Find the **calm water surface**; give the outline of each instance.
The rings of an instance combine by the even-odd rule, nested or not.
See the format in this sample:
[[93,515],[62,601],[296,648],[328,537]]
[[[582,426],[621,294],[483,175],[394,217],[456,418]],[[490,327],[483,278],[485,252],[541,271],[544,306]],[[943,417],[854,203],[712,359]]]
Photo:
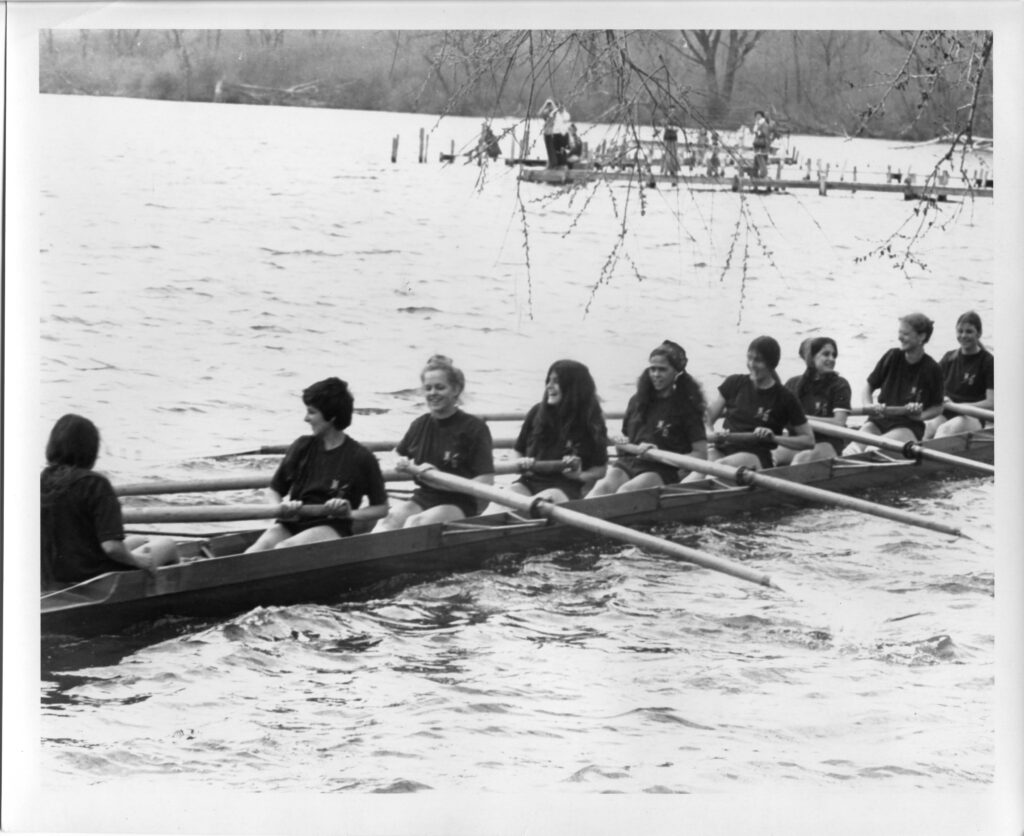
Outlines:
[[[470,144],[478,121],[405,115],[41,97],[40,288],[40,456],[51,421],[67,410],[90,414],[105,435],[100,465],[116,481],[273,467],[257,456],[215,461],[209,457],[287,442],[303,431],[301,388],[332,373],[349,380],[361,410],[351,431],[362,440],[397,438],[419,410],[418,369],[434,351],[450,355],[467,372],[467,410],[522,410],[540,397],[546,366],[563,355],[590,365],[608,409],[622,410],[652,346],[669,337],[687,347],[691,372],[712,392],[724,375],[744,370],[746,344],[762,332],[783,344],[782,376],[798,373],[797,345],[804,336],[827,332],[839,342],[841,371],[858,388],[880,354],[894,343],[898,315],[920,308],[937,322],[933,356],[955,346],[954,318],[974,307],[995,347],[992,202],[938,204],[906,272],[869,253],[892,236],[897,252],[920,218],[899,196],[802,192],[765,198],[667,188],[641,193],[622,184],[568,192],[518,183],[512,168],[438,165],[437,152]],[[255,610],[221,622],[175,621],[88,643],[47,641],[41,688],[44,781],[53,790],[178,785],[254,791],[368,792],[719,793],[754,787],[819,791],[976,790],[993,782],[994,578],[992,482],[970,478],[884,493],[878,499],[977,528],[983,541],[971,544],[842,511],[807,510],[733,519],[659,532],[771,574],[782,594],[615,545],[497,559],[480,571],[371,592],[360,601]],[[927,169],[936,150],[876,142],[792,138],[803,155],[828,160],[835,170]],[[429,164],[415,163],[418,128],[432,128]],[[395,134],[401,137],[399,164],[388,159]]]

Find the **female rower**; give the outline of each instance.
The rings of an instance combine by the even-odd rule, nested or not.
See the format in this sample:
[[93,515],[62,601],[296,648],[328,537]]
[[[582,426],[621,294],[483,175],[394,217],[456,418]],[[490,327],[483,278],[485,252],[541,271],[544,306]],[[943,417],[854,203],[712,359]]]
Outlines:
[[[388,499],[379,465],[375,456],[344,431],[351,425],[354,401],[346,382],[334,376],[312,384],[301,393],[306,409],[305,422],[309,424],[313,434],[300,437],[291,445],[274,475],[268,491],[271,502],[284,504],[285,514],[271,525],[246,552],[254,552],[336,539],[353,535],[353,522],[378,520],[387,513]],[[325,516],[298,519],[294,516],[302,505],[324,505]],[[360,507],[364,498],[368,499],[367,507]]]
[[[960,316],[956,323],[957,337],[960,347],[946,353],[939,362],[944,381],[944,403],[956,403],[992,410],[994,406],[994,357],[980,342],[982,327],[980,317],[973,311],[968,311]],[[925,437],[952,435],[956,433],[980,430],[984,424],[980,419],[944,409],[942,414],[926,423]]]
[[[625,440],[646,449],[655,448],[675,453],[690,454],[700,458],[706,458],[707,446],[703,425],[705,402],[699,383],[686,371],[687,357],[684,348],[666,339],[650,353],[648,367],[638,378],[637,390],[628,403],[622,426]],[[669,465],[648,461],[638,457],[622,455],[608,470],[604,478],[597,482],[588,495],[592,497],[627,491],[640,490],[677,482],[687,473]]]
[[[605,475],[607,468],[607,431],[594,381],[587,366],[574,360],[559,360],[552,364],[547,373],[543,399],[529,410],[513,448],[520,455],[519,466],[523,473],[508,489],[523,495],[535,495],[553,502],[563,502],[583,496],[593,483]],[[562,472],[542,473],[531,470],[538,460],[560,461],[566,466]],[[493,503],[487,508],[488,513],[504,509],[500,504]]]
[[100,435],[92,421],[76,414],[66,414],[57,421],[51,431],[46,448],[47,465],[41,473],[41,580],[43,589],[75,583],[109,572],[140,568],[151,572],[158,567],[179,562],[176,543],[168,537],[125,536],[120,503],[109,480],[93,470],[99,449]]
[[[921,313],[913,313],[899,319],[898,339],[901,346],[887,350],[868,377],[863,392],[863,401],[871,417],[861,428],[861,432],[888,437],[903,442],[918,441],[923,438],[926,421],[938,416],[942,410],[943,384],[942,373],[937,363],[926,353],[924,347],[933,333],[934,323]],[[844,455],[862,452],[869,446],[859,442],[851,442],[844,450]]]
[[[412,463],[433,465],[442,471],[489,485],[493,484],[494,470],[491,434],[485,422],[460,410],[457,405],[465,386],[464,374],[446,356],[434,355],[427,362],[421,374],[422,387],[429,412],[413,422],[395,450],[400,457],[396,465],[400,471]],[[466,494],[441,490],[419,483],[410,500],[392,507],[387,517],[377,524],[375,531],[383,531],[462,519],[479,513],[477,500]]]
[[[778,446],[797,451],[812,450],[815,445],[814,436],[803,409],[795,395],[783,385],[776,371],[781,352],[778,342],[769,336],[762,336],[753,340],[747,350],[747,374],[730,375],[718,388],[718,394],[707,409],[707,437],[715,442],[707,458],[728,465],[762,469],[772,467],[772,450]],[[713,425],[725,413],[722,430],[716,430]],[[790,435],[782,434],[788,428]]]
[[[836,373],[835,368],[838,351],[836,342],[828,337],[815,337],[801,345],[801,353],[807,364],[804,373],[787,381],[786,388],[795,394],[807,416],[814,417],[821,421],[845,426],[851,410],[851,388],[847,380]],[[841,454],[844,444],[842,440],[814,432],[815,444],[813,449],[796,452],[787,448],[778,448],[773,457],[776,466],[793,463],[798,464],[814,460],[831,458]]]

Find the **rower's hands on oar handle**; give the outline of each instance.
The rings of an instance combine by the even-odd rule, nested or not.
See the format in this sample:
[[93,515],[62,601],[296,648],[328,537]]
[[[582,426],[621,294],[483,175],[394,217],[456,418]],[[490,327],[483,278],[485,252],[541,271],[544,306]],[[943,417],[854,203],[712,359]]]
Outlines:
[[394,461],[394,468],[400,472],[407,472],[411,471],[413,464],[412,460],[408,457],[400,456]]
[[351,505],[347,499],[339,498],[333,498],[324,503],[324,507],[327,512],[327,517],[335,517],[346,518],[351,516],[352,512]]
[[299,515],[302,504],[301,500],[285,500],[281,502],[279,516],[283,519],[297,519]]
[[582,460],[577,456],[568,455],[559,460],[541,460],[531,457],[524,457],[516,460],[517,469],[521,472],[546,473],[562,473],[568,475],[581,472]]
[[873,417],[891,417],[907,415],[913,417],[920,416],[924,408],[924,404],[920,402],[911,402],[900,406],[890,406],[883,403],[875,403],[870,405],[865,408],[865,413]]
[[775,435],[772,430],[766,427],[757,427],[749,432],[733,432],[727,429],[717,429],[707,437],[708,442],[720,450],[724,449],[730,440],[736,443],[755,441],[761,444],[772,445],[776,444]]

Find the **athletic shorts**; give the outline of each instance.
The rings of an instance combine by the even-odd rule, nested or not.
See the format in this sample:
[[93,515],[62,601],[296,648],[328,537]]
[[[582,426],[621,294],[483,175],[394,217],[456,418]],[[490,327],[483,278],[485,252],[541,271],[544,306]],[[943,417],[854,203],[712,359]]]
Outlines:
[[459,508],[466,517],[472,517],[479,513],[477,498],[459,493],[441,491],[427,487],[420,486],[412,495],[411,501],[418,505],[424,511],[440,505],[453,505]]
[[555,489],[562,491],[570,500],[581,498],[583,483],[569,479],[558,479],[544,478],[525,474],[515,481],[523,485],[533,496],[544,490]]
[[916,440],[920,441],[923,437],[925,428],[924,422],[911,420],[903,416],[895,416],[897,417],[881,418],[872,417],[868,422],[874,426],[879,430],[880,434],[884,434],[894,429],[901,428],[906,428],[911,430]]
[[624,471],[631,479],[644,473],[652,472],[657,474],[665,485],[680,482],[679,470],[672,466],[650,461],[645,461],[635,457],[620,457],[612,466]]

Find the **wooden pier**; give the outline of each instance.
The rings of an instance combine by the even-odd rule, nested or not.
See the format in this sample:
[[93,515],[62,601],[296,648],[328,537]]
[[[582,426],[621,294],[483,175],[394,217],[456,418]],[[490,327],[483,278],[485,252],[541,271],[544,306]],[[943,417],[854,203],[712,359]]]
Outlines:
[[601,180],[617,182],[638,182],[648,188],[680,186],[697,190],[711,190],[760,193],[785,193],[795,190],[814,190],[824,197],[831,191],[898,193],[908,200],[923,199],[944,201],[950,197],[992,198],[994,190],[990,181],[982,181],[983,185],[968,183],[960,186],[923,181],[912,178],[898,182],[870,182],[843,179],[837,180],[829,179],[826,171],[815,178],[784,179],[780,177],[754,178],[747,175],[718,176],[657,174],[632,170],[599,169],[592,168],[521,169],[519,176],[520,181],[553,185],[573,185]]

